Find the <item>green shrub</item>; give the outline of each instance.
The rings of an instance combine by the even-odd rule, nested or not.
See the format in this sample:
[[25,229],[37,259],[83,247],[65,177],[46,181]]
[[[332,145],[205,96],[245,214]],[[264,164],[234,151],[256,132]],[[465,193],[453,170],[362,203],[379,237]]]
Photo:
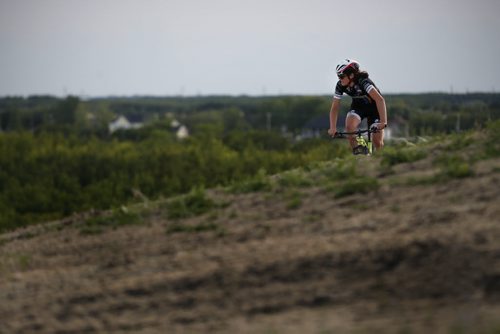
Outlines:
[[382,159],[381,164],[389,167],[397,164],[417,161],[422,159],[426,157],[427,153],[421,149],[414,147],[385,147],[381,152]]
[[332,182],[344,180],[353,178],[357,177],[356,161],[350,158],[346,158],[344,159],[335,161],[333,164],[328,164],[323,166],[318,169],[320,173],[320,180],[318,180],[322,185],[326,182]]
[[282,173],[278,179],[278,183],[280,186],[288,188],[293,187],[308,187],[312,185],[313,184],[310,178],[305,175],[306,174],[298,170],[295,170],[291,171]]
[[484,150],[486,154],[486,158],[495,157],[500,156],[500,120],[488,123],[486,132],[487,134],[487,138],[484,143]]
[[489,122],[487,125],[486,130],[489,138],[493,140],[500,140],[500,120],[496,120],[496,121]]
[[459,155],[448,155],[446,154],[439,157],[435,160],[435,164],[440,167],[440,172],[437,177],[444,178],[461,178],[468,177],[473,175],[473,170],[471,164]]
[[211,210],[216,205],[214,201],[207,196],[203,188],[194,188],[190,193],[172,201],[167,204],[167,214],[168,218],[173,219],[179,219],[186,218],[203,214]]
[[234,193],[246,193],[257,192],[268,191],[272,190],[273,186],[271,181],[266,174],[265,170],[261,169],[254,177],[249,179],[232,184],[229,188],[229,192]]
[[472,133],[459,133],[457,134],[453,134],[449,136],[450,142],[447,146],[446,148],[451,151],[459,151],[473,144],[474,142],[474,138],[472,137]]
[[463,178],[468,177],[473,175],[473,171],[470,165],[466,162],[459,162],[457,163],[448,165],[444,167],[442,172],[444,176],[446,176],[452,178]]

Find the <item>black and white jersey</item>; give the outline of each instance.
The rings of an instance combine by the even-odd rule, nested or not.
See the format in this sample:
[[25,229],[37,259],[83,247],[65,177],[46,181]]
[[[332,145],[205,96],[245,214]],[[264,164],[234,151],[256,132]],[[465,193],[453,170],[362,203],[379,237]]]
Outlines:
[[350,87],[346,87],[342,86],[339,80],[336,86],[334,95],[334,99],[341,99],[344,93],[345,93],[353,98],[353,103],[369,104],[374,101],[369,97],[369,94],[372,89],[376,89],[380,92],[373,82],[368,78],[363,78],[358,80],[358,81],[354,86]]

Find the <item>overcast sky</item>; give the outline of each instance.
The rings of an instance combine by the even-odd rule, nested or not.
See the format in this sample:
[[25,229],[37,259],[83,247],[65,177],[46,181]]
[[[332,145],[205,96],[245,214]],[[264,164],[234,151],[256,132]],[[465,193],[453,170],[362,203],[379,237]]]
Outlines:
[[358,60],[383,93],[443,91],[447,92],[500,91],[500,1],[496,0],[387,0],[381,1],[291,0],[0,0],[0,96],[37,94],[101,96],[110,95],[191,95],[228,94],[232,95],[331,94],[336,82],[334,67],[342,58],[350,57]]

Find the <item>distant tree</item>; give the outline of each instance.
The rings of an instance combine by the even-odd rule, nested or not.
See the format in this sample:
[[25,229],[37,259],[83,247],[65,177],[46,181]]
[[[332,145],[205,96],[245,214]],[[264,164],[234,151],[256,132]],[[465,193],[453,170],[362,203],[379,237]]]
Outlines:
[[227,133],[231,131],[240,130],[244,130],[249,128],[249,124],[246,121],[244,117],[245,116],[242,110],[238,108],[232,108],[222,109],[222,114],[224,129],[224,133]]
[[22,129],[23,125],[21,112],[19,109],[12,107],[8,107],[6,111],[1,114],[1,123],[4,130],[11,131],[17,131]]
[[77,119],[76,114],[78,106],[80,102],[79,97],[69,96],[67,98],[57,104],[51,112],[54,118],[54,122],[57,124],[74,125]]

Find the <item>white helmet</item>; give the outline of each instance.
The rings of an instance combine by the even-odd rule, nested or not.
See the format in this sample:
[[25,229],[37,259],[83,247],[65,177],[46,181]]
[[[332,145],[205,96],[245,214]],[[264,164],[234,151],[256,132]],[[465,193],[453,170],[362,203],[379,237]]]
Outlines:
[[336,72],[337,76],[344,74],[349,74],[344,72],[346,72],[346,70],[351,69],[352,72],[358,72],[360,67],[358,62],[356,60],[350,59],[343,59],[336,67]]

